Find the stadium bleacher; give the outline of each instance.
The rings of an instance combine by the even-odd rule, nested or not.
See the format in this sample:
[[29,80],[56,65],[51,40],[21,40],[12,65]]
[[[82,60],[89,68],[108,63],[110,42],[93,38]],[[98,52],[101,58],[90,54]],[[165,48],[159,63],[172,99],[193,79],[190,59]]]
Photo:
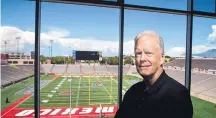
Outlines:
[[94,65],[92,66],[86,63],[87,64],[81,64],[81,67],[80,65],[82,73],[84,73],[88,74],[89,73],[93,73],[94,71]]
[[[56,74],[64,74],[66,73],[71,74],[75,74],[86,73],[84,74],[93,73],[108,74],[110,71],[113,75],[118,73],[118,65],[111,65],[89,64],[54,64],[56,65],[50,64],[42,64],[40,69],[46,73],[48,73],[51,71]],[[216,74],[210,73],[208,73],[204,71],[192,71],[191,76],[191,89],[193,93],[200,94],[213,97],[214,98],[216,98]],[[35,66],[31,65],[17,65],[17,69],[9,66],[2,66],[1,81],[2,81],[1,85],[5,85],[14,82],[18,81],[22,79],[34,75],[25,71],[25,70],[29,70],[33,71]],[[184,85],[185,81],[185,73],[184,69],[185,61],[184,59],[177,59],[173,61],[165,64],[164,67],[166,73],[177,81]],[[204,69],[208,70],[209,69],[214,69],[216,66],[216,60],[212,59],[213,60],[197,59],[193,59],[192,62],[192,67],[195,68]],[[135,66],[124,65],[123,68],[123,73],[126,74],[138,74]],[[176,68],[171,68],[174,67]],[[179,67],[180,69],[177,68]]]
[[60,74],[65,73],[66,68],[66,64],[55,64],[55,65],[52,70],[51,73],[53,73]]
[[7,66],[1,66],[1,87],[8,86],[6,85],[11,84],[19,81],[26,78],[33,76],[33,74],[31,73],[29,73],[21,69],[13,67]]
[[41,65],[45,73],[49,73],[50,72],[52,67],[53,67],[53,64],[43,64]]
[[80,73],[80,65],[78,64],[69,64],[68,66],[67,73],[76,74]]
[[[192,59],[191,63],[192,69],[194,68],[203,69],[210,70],[208,69],[216,70],[216,59]],[[168,63],[165,63],[165,66],[180,67],[184,67],[185,63],[185,59],[177,59],[175,60],[174,60]]]
[[[16,65],[16,67],[18,67],[20,69],[34,72],[34,65]],[[41,64],[40,68],[40,72],[43,73],[45,72],[43,67],[42,66]]]
[[110,72],[109,68],[105,65],[95,65],[95,72],[97,73],[101,73],[105,74]]
[[[213,97],[213,101],[216,101],[216,73],[215,75],[216,67],[216,59],[192,59],[192,63],[191,64],[192,68],[191,79],[191,91],[196,97],[205,98],[203,97],[204,95],[207,99],[205,100],[210,100],[209,97],[212,99]],[[185,59],[177,59],[175,60],[165,64],[165,69],[167,74],[175,79],[179,82],[184,85],[185,81],[185,70],[184,72]],[[176,69],[179,67],[183,69],[180,70]],[[198,71],[194,71],[195,68]],[[170,67],[172,68],[169,68]]]

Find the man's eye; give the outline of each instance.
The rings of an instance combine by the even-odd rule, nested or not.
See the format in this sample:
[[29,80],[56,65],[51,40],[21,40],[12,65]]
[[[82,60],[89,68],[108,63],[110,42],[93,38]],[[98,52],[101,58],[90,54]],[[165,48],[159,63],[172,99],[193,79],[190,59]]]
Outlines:
[[145,52],[145,54],[148,56],[150,56],[154,53],[149,52]]
[[136,55],[141,55],[143,53],[141,52],[136,52]]

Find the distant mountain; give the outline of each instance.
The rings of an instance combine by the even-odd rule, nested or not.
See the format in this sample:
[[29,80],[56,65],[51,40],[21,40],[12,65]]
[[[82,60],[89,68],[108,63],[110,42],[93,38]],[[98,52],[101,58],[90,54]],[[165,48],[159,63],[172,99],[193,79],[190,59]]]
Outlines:
[[208,50],[204,52],[196,54],[192,54],[192,56],[196,56],[201,57],[211,58],[215,57],[216,59],[216,49],[212,49]]

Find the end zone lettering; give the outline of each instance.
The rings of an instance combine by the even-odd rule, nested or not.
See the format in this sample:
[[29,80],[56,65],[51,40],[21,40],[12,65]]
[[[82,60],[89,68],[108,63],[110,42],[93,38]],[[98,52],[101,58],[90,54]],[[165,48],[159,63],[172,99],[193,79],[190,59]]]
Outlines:
[[[73,109],[67,108],[54,108],[56,109],[50,108],[45,108],[40,110],[40,116],[44,116],[48,117],[55,116],[55,117],[57,116],[61,117],[59,116],[66,116],[70,114],[75,115],[88,115],[86,116],[98,115],[102,110],[102,112],[104,115],[109,114],[111,115],[112,114],[114,115],[117,110],[117,107],[115,106],[109,106],[105,107],[87,107],[71,108]],[[33,117],[34,115],[34,110],[32,109],[13,109],[17,111],[13,111],[14,115],[13,118],[14,116],[17,117]]]

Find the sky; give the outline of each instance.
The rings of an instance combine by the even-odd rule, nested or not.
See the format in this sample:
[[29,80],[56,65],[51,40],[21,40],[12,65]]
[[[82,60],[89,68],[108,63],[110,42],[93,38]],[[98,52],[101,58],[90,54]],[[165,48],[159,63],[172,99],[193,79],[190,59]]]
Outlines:
[[[119,31],[120,21],[119,17],[120,11],[116,8],[109,8],[90,6],[56,3],[51,3],[43,2],[41,10],[41,39],[40,43],[41,54],[48,56],[50,55],[49,50],[50,40],[53,40],[52,51],[53,49],[52,55],[57,56],[72,55],[72,50],[78,50],[101,51],[103,56],[117,56],[119,48]],[[186,16],[142,11],[130,10],[125,10],[124,33],[124,49],[123,51],[125,55],[134,55],[134,39],[138,33],[147,30],[152,30],[158,33],[164,39],[165,54],[174,57],[181,56],[185,53],[186,39]],[[17,51],[17,42],[16,37],[20,37],[19,44],[19,50],[27,54],[32,50],[34,50],[35,18],[35,1],[19,0],[2,0],[1,8],[1,51],[4,52],[5,48],[4,41],[7,41],[6,50],[8,52]],[[200,53],[212,49],[216,49],[216,19],[194,17],[193,24],[193,40],[192,53]],[[187,0],[183,0],[180,2],[176,0],[144,0],[140,1],[136,0],[125,0],[126,5],[127,4],[143,5],[182,10],[186,10],[186,6]],[[204,3],[200,0],[195,0],[195,10],[212,11],[211,7],[206,7],[201,4],[211,4],[211,0]]]

